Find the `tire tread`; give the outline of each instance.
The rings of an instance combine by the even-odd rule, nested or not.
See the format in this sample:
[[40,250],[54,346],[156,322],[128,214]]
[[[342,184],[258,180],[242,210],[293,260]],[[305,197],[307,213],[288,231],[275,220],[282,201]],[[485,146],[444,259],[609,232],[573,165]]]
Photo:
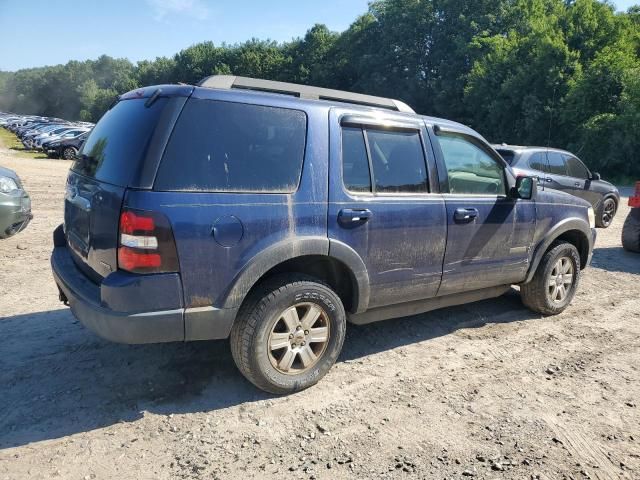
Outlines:
[[252,361],[251,344],[259,323],[264,317],[264,312],[269,304],[277,300],[279,296],[284,295],[288,290],[302,288],[306,286],[322,286],[334,292],[327,284],[315,278],[302,274],[281,274],[267,280],[248,296],[238,312],[230,337],[231,352],[236,365],[243,375],[252,383],[259,388],[274,394],[292,393],[287,389],[279,388],[255,373],[257,369]]

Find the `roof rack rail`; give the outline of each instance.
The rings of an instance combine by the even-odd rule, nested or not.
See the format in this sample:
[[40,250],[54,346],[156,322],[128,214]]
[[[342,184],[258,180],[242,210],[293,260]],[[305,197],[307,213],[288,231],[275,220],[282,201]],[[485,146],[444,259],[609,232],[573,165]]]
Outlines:
[[324,100],[341,102],[383,108],[400,112],[415,113],[413,109],[403,102],[392,99],[343,91],[304,85],[252,78],[229,75],[213,75],[203,79],[197,85],[201,87],[224,89],[242,89],[290,95],[305,99]]

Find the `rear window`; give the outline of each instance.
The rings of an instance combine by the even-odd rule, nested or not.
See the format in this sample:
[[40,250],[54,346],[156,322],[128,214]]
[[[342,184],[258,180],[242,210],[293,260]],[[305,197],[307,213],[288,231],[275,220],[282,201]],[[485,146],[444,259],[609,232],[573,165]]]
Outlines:
[[306,138],[306,116],[304,112],[281,108],[209,100],[191,99],[184,108],[171,136],[159,169],[154,189],[169,191],[247,192],[289,193],[297,190],[302,168]]
[[144,157],[159,116],[167,102],[167,98],[158,98],[151,106],[145,107],[146,99],[137,99],[120,101],[113,108],[106,112],[90,133],[84,144],[76,162],[72,165],[72,170],[82,175],[119,186],[127,186],[135,170]]
[[509,165],[512,165],[515,157],[515,152],[510,150],[498,149],[497,151],[502,157]]

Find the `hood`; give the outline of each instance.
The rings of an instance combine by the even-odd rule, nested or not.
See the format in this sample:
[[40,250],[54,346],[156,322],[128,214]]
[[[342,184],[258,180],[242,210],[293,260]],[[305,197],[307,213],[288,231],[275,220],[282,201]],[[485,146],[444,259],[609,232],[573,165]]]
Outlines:
[[0,176],[3,176],[11,178],[19,182],[19,178],[18,175],[14,171],[4,167],[0,166]]
[[565,192],[548,188],[544,189],[538,188],[536,201],[538,202],[553,203],[569,205],[583,206],[586,208],[593,207],[590,203],[583,199]]

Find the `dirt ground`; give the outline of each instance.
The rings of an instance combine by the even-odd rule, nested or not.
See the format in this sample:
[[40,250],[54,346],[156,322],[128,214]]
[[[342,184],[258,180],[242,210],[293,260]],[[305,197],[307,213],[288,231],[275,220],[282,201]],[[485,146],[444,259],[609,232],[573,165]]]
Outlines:
[[494,479],[640,479],[640,256],[624,252],[620,245],[621,227],[628,208],[623,206],[611,228],[599,231],[592,267],[585,271],[573,306],[557,317],[544,318],[522,307],[516,290],[498,299],[362,327],[350,326],[340,361],[317,386],[293,396],[275,397],[257,391],[235,370],[227,342],[127,346],[105,342],[80,325],[58,301],[48,262],[52,229],[62,221],[64,184],[69,162],[19,158],[13,150],[1,149],[0,164],[16,170],[32,196],[35,219],[25,232],[0,243],[0,479],[96,478],[141,479],[199,478],[214,479],[284,478],[327,479],[363,478]]

